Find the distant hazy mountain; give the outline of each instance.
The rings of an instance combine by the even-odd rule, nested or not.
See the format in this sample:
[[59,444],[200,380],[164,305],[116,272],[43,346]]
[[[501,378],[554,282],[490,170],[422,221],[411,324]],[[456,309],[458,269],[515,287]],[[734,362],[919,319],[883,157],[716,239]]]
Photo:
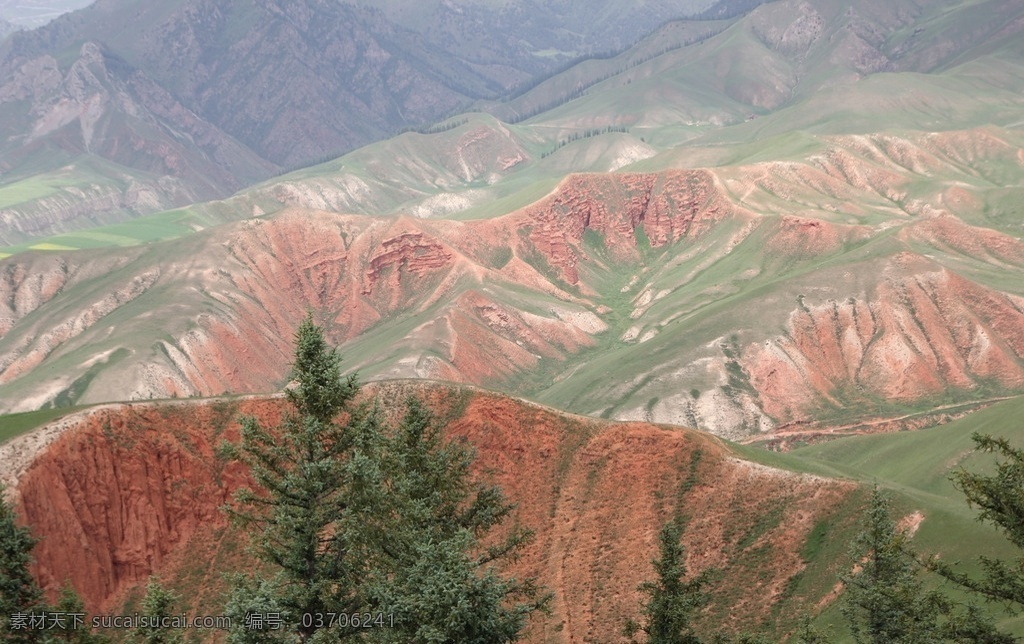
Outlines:
[[18,29],[18,26],[0,17],[0,40],[2,40],[12,33]]
[[[849,4],[782,0],[761,6],[738,22],[705,20],[668,24],[627,52],[614,58],[588,61],[544,81],[511,100],[489,107],[490,112],[509,122],[560,107],[542,118],[587,127],[615,125],[656,126],[686,123],[693,125],[724,125],[770,115],[808,100],[833,100],[834,94],[863,78],[899,72],[930,75],[988,56],[987,74],[970,73],[975,81],[1013,82],[1024,54],[1022,7],[1019,2],[988,0],[976,6],[956,0],[922,3],[915,0],[898,0],[887,3],[864,1]],[[908,76],[905,85],[893,87],[880,101],[848,105],[845,122],[864,127],[862,108],[871,113],[889,101],[902,101],[920,77]],[[799,115],[808,122],[842,127],[843,119],[821,119],[821,106]],[[967,87],[935,87],[928,103],[938,111],[942,92],[971,94]],[[792,110],[772,119],[779,131],[795,129]],[[935,118],[953,118],[957,110],[947,105],[945,114],[935,114]],[[709,38],[728,27],[729,38]],[[706,40],[699,46],[677,46]],[[762,121],[745,129],[761,129]]]
[[[370,377],[402,375],[462,380],[524,393],[548,403],[590,414],[688,423],[733,437],[814,422],[856,423],[954,404],[972,404],[1024,390],[1024,245],[1018,193],[1024,169],[1023,9],[1012,0],[934,4],[779,0],[734,20],[669,25],[623,55],[579,65],[519,97],[556,105],[514,125],[483,115],[460,116],[434,135],[407,134],[254,187],[228,200],[171,214],[199,227],[228,219],[247,219],[170,242],[113,251],[16,255],[0,261],[0,409],[25,410],[48,404],[272,389],[280,383],[290,330],[308,307],[321,311],[352,364]],[[140,68],[97,45],[78,49],[69,72],[46,72],[72,97],[90,73],[103,85],[103,69],[122,79]],[[58,243],[86,249],[107,233]],[[216,68],[235,53],[189,66]],[[88,100],[74,134],[87,132]],[[233,144],[210,129],[210,146]],[[179,86],[203,85],[188,75]]]
[[153,3],[140,0],[101,0],[85,11],[64,16],[42,30],[18,36],[5,52],[6,68],[26,59],[80,48],[82,43],[92,40],[153,79],[197,115],[236,137],[266,159],[282,166],[295,166],[352,149],[411,125],[429,123],[480,98],[495,98],[534,75],[551,70],[570,57],[627,46],[667,19],[698,10],[708,3],[690,0],[641,4],[624,11],[610,1],[584,7],[582,3],[442,3],[341,3],[324,0],[233,0],[229,2],[190,0],[174,3]]
[[[625,49],[661,25],[671,20],[700,13],[714,4],[714,0],[643,0],[636,2],[623,2],[616,0],[562,0],[555,2],[532,0],[426,0],[414,3],[402,0],[343,0],[353,5],[380,9],[389,20],[419,34],[451,54],[480,66],[487,72],[499,72],[498,80],[505,84],[515,81],[516,75],[542,73],[569,59]],[[518,73],[509,76],[508,69]]]
[[64,13],[85,7],[95,0],[0,0],[0,20],[5,20],[21,28],[34,28],[46,24]]
[[50,54],[18,57],[0,72],[0,173],[5,185],[0,187],[0,243],[16,243],[35,236],[81,228],[227,194],[274,171],[275,166],[183,106],[153,80],[95,42],[88,41],[77,50],[63,51],[60,62]]
[[[298,167],[338,155],[413,125],[428,124],[484,98],[493,100],[578,56],[627,46],[666,19],[705,8],[707,0],[663,0],[620,7],[608,0],[596,4],[516,2],[338,2],[331,0],[187,0],[158,3],[141,0],[101,0],[83,10],[63,15],[40,29],[11,35],[0,49],[0,245],[120,219],[200,200],[225,196],[280,169]],[[72,8],[72,4],[52,6],[54,11]]]
[[93,41],[153,79],[199,117],[228,132],[274,164],[295,165],[385,136],[402,123],[427,121],[467,103],[472,97],[500,90],[458,61],[436,50],[417,35],[390,24],[380,13],[322,0],[287,1],[237,0],[230,2],[191,0],[175,3],[153,3],[140,0],[102,0],[85,11],[66,15],[41,30],[16,36],[6,49],[5,67],[42,55],[78,50],[83,42]]

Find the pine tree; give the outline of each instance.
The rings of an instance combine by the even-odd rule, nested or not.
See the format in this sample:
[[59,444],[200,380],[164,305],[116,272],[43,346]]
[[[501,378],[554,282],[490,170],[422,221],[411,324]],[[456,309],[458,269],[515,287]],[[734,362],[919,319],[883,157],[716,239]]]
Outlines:
[[648,644],[698,644],[702,641],[693,628],[694,615],[709,601],[704,589],[710,580],[710,575],[706,572],[686,582],[685,550],[681,543],[683,527],[681,520],[674,520],[665,525],[659,533],[659,558],[653,561],[658,580],[641,583],[639,590],[649,596],[643,611],[647,619],[641,628],[648,636]]
[[45,639],[46,643],[68,642],[74,644],[104,644],[110,640],[101,634],[93,633],[86,614],[84,602],[67,580],[60,590],[57,603],[53,606],[52,611],[58,614],[63,618],[62,625],[48,629],[45,633]]
[[846,589],[842,611],[848,620],[855,639],[859,643],[928,644],[942,642],[985,644],[1009,644],[1017,640],[997,630],[993,621],[974,604],[961,605],[936,590],[926,591],[920,574],[922,567],[920,559],[910,546],[908,536],[895,528],[889,500],[875,487],[866,515],[864,531],[855,540],[853,555],[860,560],[860,570],[843,577]]
[[232,626],[226,640],[232,644],[263,644],[269,642],[294,642],[294,635],[283,628],[289,616],[282,608],[279,598],[279,589],[285,586],[284,576],[279,574],[269,579],[263,579],[250,574],[232,574],[227,576],[233,590],[225,606],[224,613],[231,621]]
[[[1013,447],[1004,439],[975,433],[972,437],[977,449],[1000,456],[995,475],[986,475],[960,470],[951,477],[955,486],[964,493],[969,505],[979,507],[979,521],[993,523],[1018,549],[1024,549],[1024,451]],[[1024,557],[1018,557],[1012,564],[987,557],[979,557],[984,574],[982,579],[971,578],[958,572],[951,566],[933,557],[927,565],[949,579],[991,600],[1024,606]]]
[[[14,510],[6,500],[4,489],[0,484],[0,641],[13,643],[28,642],[34,643],[69,642],[77,644],[102,644],[108,640],[101,635],[92,633],[85,617],[84,603],[68,582],[61,587],[57,603],[52,607],[48,606],[40,589],[28,569],[32,561],[31,552],[37,542],[28,528],[16,525]],[[28,622],[22,622],[22,627],[14,628],[12,622],[16,616],[42,615],[48,613],[59,614],[57,618],[47,622],[46,629],[28,628]]]
[[[531,535],[517,530],[487,549],[479,540],[508,516],[512,509],[497,488],[474,483],[470,476],[472,452],[464,446],[442,440],[441,428],[422,404],[412,399],[398,429],[388,431],[381,408],[375,403],[354,403],[358,388],[355,376],[342,378],[338,354],[326,344],[321,329],[307,316],[296,333],[296,355],[286,396],[292,408],[277,428],[265,428],[252,418],[243,418],[240,444],[225,447],[225,454],[249,465],[256,487],[238,492],[231,516],[254,534],[254,551],[268,577],[238,575],[226,610],[237,626],[228,638],[235,643],[283,641],[333,641],[357,635],[376,641],[427,642],[510,642],[518,638],[527,616],[548,602],[532,581],[502,578],[496,565],[515,556]],[[358,614],[381,615],[389,628],[362,628],[328,623],[317,616]],[[267,628],[270,614],[286,627],[280,631]]]
[[909,553],[906,534],[898,530],[891,516],[890,502],[876,487],[872,495],[863,530],[854,541],[853,556],[860,561],[859,569],[841,578],[846,587],[842,612],[847,619],[856,642],[874,644],[923,644],[943,641],[938,617],[951,609],[950,602],[937,592],[924,592],[916,563]]
[[631,639],[641,630],[648,635],[648,644],[769,644],[768,640],[759,635],[746,633],[736,634],[713,632],[700,636],[693,625],[697,613],[708,603],[710,598],[704,589],[712,582],[713,571],[708,570],[686,582],[685,548],[680,544],[685,521],[678,517],[662,527],[659,533],[659,558],[652,561],[657,577],[656,581],[643,582],[637,589],[649,597],[643,608],[645,622],[641,625],[631,618],[626,621],[622,634]]
[[28,569],[32,561],[31,552],[37,542],[28,528],[16,525],[14,508],[6,501],[5,488],[0,484],[0,635],[5,642],[37,642],[38,632],[11,627],[12,616],[19,614],[26,614],[43,611],[43,594]]
[[462,642],[479,644],[516,641],[530,613],[545,609],[550,597],[540,591],[532,579],[520,581],[499,575],[498,564],[513,558],[533,536],[527,530],[513,529],[505,538],[484,549],[479,539],[508,517],[514,506],[505,500],[499,488],[472,481],[470,469],[474,456],[472,450],[463,444],[442,439],[442,426],[420,401],[412,396],[406,402],[406,413],[397,430],[386,437],[383,452],[384,494],[366,516],[367,533],[381,536],[379,547],[384,556],[369,590],[373,603],[395,616],[394,628],[377,631],[372,640],[394,642]]
[[[965,496],[969,505],[980,508],[978,520],[996,525],[1016,547],[1024,549],[1024,451],[1013,447],[1004,439],[976,433],[971,436],[978,450],[996,454],[999,458],[994,475],[983,475],[962,469],[952,475],[951,480]],[[1003,602],[1007,607],[1024,605],[1024,556],[1011,563],[983,556],[978,558],[985,576],[979,579],[965,575],[946,562],[933,556],[925,560],[925,566],[950,580],[990,601]],[[961,614],[952,616],[946,627],[949,637],[955,641],[966,641],[987,644],[1002,644],[1017,640],[998,631],[990,618],[984,615],[977,606],[971,605]]]
[[172,617],[174,604],[178,601],[179,596],[164,588],[157,576],[151,576],[146,587],[146,593],[142,601],[142,615],[147,618],[148,624],[135,630],[133,641],[142,644],[179,644],[182,640],[182,633],[178,630],[165,627],[157,621]]
[[1014,644],[1019,639],[999,631],[990,616],[984,614],[976,604],[969,604],[961,611],[950,616],[943,626],[943,633],[946,640],[956,643],[989,644]]
[[801,624],[796,636],[796,640],[797,644],[828,644],[829,640],[825,636],[812,626],[811,620],[808,616],[801,620]]
[[[242,489],[236,494],[234,507],[227,509],[235,521],[253,532],[256,557],[276,570],[273,593],[278,608],[301,641],[307,641],[326,626],[311,616],[355,611],[361,606],[354,594],[360,564],[345,551],[343,521],[350,495],[352,454],[361,434],[376,434],[374,415],[349,405],[359,389],[354,375],[342,379],[339,355],[325,341],[322,330],[307,315],[295,334],[295,360],[290,372],[291,385],[285,392],[291,407],[277,429],[264,428],[254,417],[243,417],[240,445],[226,445],[225,454],[248,465],[258,490]],[[246,583],[238,582],[234,604],[244,602]],[[288,634],[267,632],[263,641]],[[345,412],[350,412],[347,423],[337,419]]]

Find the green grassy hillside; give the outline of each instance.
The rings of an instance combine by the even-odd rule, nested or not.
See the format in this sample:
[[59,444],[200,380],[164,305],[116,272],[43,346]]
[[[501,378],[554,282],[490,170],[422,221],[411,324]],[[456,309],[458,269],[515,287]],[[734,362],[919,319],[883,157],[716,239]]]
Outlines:
[[[855,480],[867,486],[876,484],[895,496],[897,511],[907,516],[918,511],[924,516],[911,544],[922,554],[939,554],[944,560],[962,562],[962,571],[977,574],[976,558],[981,555],[1009,560],[1023,554],[988,524],[978,523],[976,510],[969,507],[949,479],[951,473],[961,468],[974,472],[993,472],[993,456],[975,452],[970,436],[975,432],[1007,438],[1014,446],[1024,446],[1024,396],[998,403],[948,424],[917,431],[842,438],[780,454],[768,453],[756,448],[735,447],[743,457],[781,468]],[[991,606],[992,613],[1003,627],[1019,635],[1024,634],[1024,617],[1004,613],[999,607]],[[834,626],[837,633],[844,633],[843,618],[833,606],[816,621],[820,627]],[[970,599],[969,595],[933,579],[953,596],[962,600]]]
[[0,415],[0,444],[21,435],[29,432],[64,416],[73,413],[82,408],[75,407],[71,408],[49,409],[39,411],[14,414]]

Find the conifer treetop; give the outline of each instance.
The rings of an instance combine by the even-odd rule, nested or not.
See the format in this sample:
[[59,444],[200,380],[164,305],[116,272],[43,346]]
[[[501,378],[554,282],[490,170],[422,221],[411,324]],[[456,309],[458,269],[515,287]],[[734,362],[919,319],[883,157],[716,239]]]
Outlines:
[[295,334],[295,359],[289,374],[289,380],[295,384],[286,390],[287,399],[294,405],[300,415],[312,418],[322,423],[329,423],[343,410],[358,391],[357,375],[342,378],[341,359],[336,350],[326,342],[322,328],[315,323],[310,312],[301,322]]

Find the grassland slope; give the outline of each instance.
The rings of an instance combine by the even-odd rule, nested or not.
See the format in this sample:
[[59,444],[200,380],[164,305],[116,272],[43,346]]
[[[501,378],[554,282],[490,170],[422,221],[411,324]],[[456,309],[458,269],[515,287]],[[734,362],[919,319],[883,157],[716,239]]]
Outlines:
[[[501,217],[470,220],[345,215],[297,208],[207,231],[183,240],[108,253],[24,254],[0,261],[5,295],[0,343],[0,398],[8,411],[29,411],[43,405],[274,390],[282,376],[286,337],[308,306],[320,311],[334,338],[369,377],[432,377],[506,388],[573,411],[608,417],[688,424],[735,437],[794,427],[826,426],[908,414],[928,407],[985,401],[1019,391],[1024,381],[1020,272],[1024,266],[1024,245],[1010,233],[1017,224],[1010,203],[999,201],[1020,172],[1019,145],[1011,131],[993,129],[922,136],[819,137],[804,161],[758,161],[725,169],[569,175],[546,197]],[[514,139],[495,138],[496,147],[517,155]]]

